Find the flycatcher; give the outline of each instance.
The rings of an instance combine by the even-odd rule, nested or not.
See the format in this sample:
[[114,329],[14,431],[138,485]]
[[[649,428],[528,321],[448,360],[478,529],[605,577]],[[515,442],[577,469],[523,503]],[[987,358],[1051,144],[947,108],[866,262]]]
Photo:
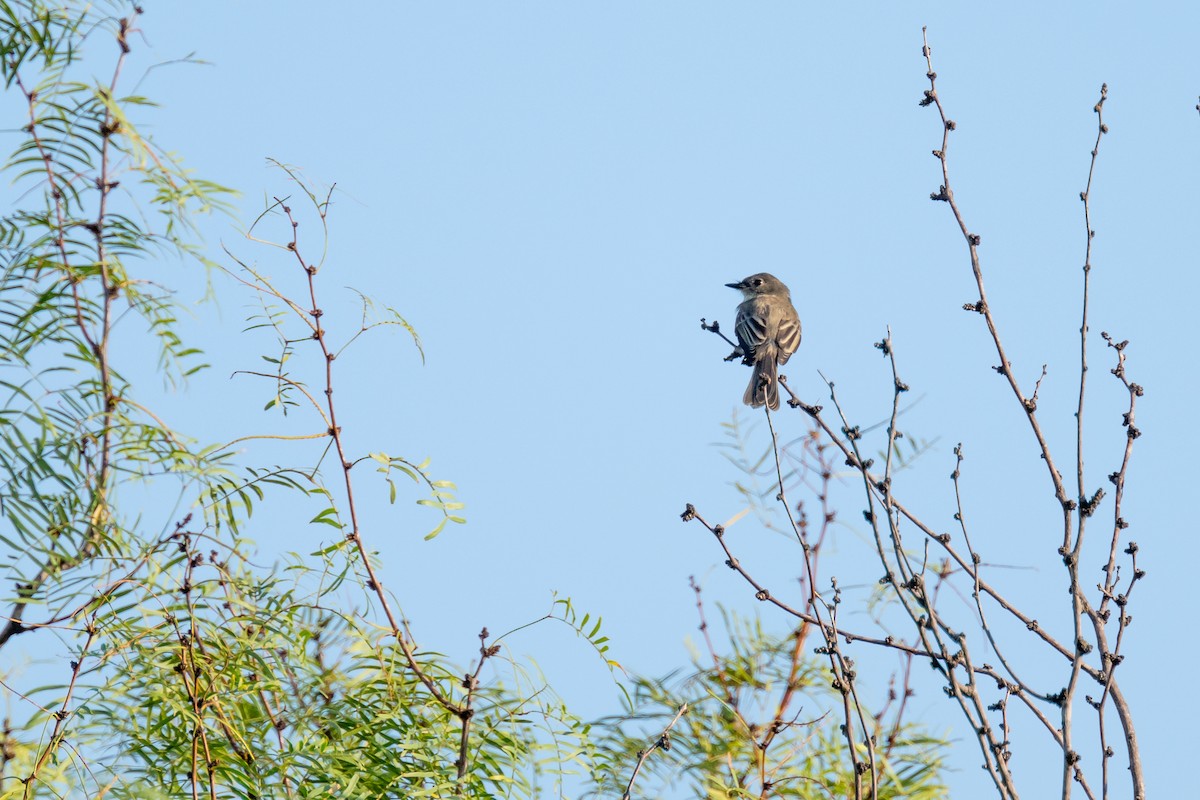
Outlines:
[[772,411],[780,407],[777,373],[777,367],[786,363],[801,342],[801,324],[786,285],[769,273],[758,273],[726,286],[741,291],[744,299],[737,309],[735,330],[744,363],[753,367],[753,374],[743,399],[744,403],[752,407],[769,406]]

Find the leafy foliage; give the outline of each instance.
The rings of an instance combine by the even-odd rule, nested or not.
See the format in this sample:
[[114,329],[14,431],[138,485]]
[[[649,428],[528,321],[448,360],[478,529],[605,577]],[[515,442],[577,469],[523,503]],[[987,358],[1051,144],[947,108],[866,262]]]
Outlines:
[[[682,707],[687,711],[667,735],[669,744],[647,759],[637,786],[639,796],[654,796],[674,789],[688,796],[712,798],[761,797],[821,798],[853,796],[853,785],[847,770],[846,742],[835,723],[840,695],[830,687],[825,667],[802,653],[810,631],[803,627],[788,637],[772,636],[757,621],[725,614],[729,652],[708,654],[710,663],[703,664],[700,652],[694,655],[691,670],[659,678],[635,677],[632,699],[622,715],[603,721],[600,745],[606,756],[598,763],[619,766],[616,771],[599,770],[595,787],[597,796],[613,796],[627,784],[628,766]],[[873,717],[882,756],[882,771],[887,778],[880,783],[878,798],[933,798],[949,796],[939,777],[948,743],[902,721],[902,710],[886,707]]]

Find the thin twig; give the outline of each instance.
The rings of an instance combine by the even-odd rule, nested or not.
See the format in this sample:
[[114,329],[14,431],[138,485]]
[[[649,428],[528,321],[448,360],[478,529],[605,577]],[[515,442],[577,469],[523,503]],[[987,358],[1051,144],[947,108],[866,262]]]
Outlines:
[[[830,662],[834,687],[842,694],[844,723],[843,729],[854,776],[856,800],[862,797],[862,774],[870,771],[871,798],[877,797],[878,779],[874,751],[861,707],[854,692],[854,672],[847,667],[847,660],[841,652],[837,638],[833,607],[823,599],[817,588],[814,559],[811,550],[788,502],[776,431],[770,406],[764,407],[770,433],[779,492],[777,498],[784,510],[793,532],[802,548],[808,594],[807,605],[816,619],[826,643],[824,650]],[[853,716],[858,716],[869,763],[865,765],[860,764],[854,738]],[[828,625],[819,619],[822,607],[831,618]]]
[[685,702],[679,709],[674,717],[654,742],[647,748],[638,752],[637,761],[626,788],[622,795],[622,800],[630,800],[633,786],[644,763],[651,753],[656,749],[670,750],[670,731],[688,710],[688,706]]
[[327,332],[321,323],[323,313],[317,301],[316,281],[317,267],[307,263],[300,251],[298,240],[299,223],[295,220],[290,207],[277,197],[274,202],[284,213],[291,227],[292,235],[285,248],[293,254],[307,278],[308,293],[311,304],[307,313],[325,364],[324,377],[328,426],[328,434],[332,439],[342,467],[343,480],[350,520],[350,532],[345,535],[358,552],[367,576],[367,585],[374,593],[387,620],[391,633],[398,644],[410,668],[438,703],[451,714],[461,715],[464,709],[450,699],[421,667],[388,600],[382,584],[371,562],[370,554],[361,536],[351,471],[353,463],[346,454],[342,430],[338,424],[334,396],[333,364],[335,357],[327,342]]
[[462,794],[464,788],[462,784],[469,768],[468,752],[471,723],[475,713],[472,707],[474,696],[479,684],[479,676],[486,661],[497,654],[501,648],[497,643],[490,646],[486,643],[489,636],[488,628],[484,627],[479,634],[480,644],[480,659],[473,673],[465,674],[462,686],[467,691],[458,715],[461,721],[461,729],[459,754],[455,763],[457,771],[456,780],[459,782],[455,792]]

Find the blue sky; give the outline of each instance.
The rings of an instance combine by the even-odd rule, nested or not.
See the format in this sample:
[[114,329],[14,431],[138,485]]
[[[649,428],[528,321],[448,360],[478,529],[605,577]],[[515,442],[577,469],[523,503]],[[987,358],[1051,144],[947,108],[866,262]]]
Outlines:
[[[414,506],[389,506],[382,486],[365,504],[365,535],[385,555],[385,576],[423,644],[469,662],[480,626],[502,631],[545,613],[554,590],[604,618],[615,657],[637,672],[659,674],[682,664],[697,621],[687,577],[696,574],[711,601],[749,613],[760,610],[701,530],[677,520],[686,501],[719,522],[741,510],[733,472],[714,447],[731,416],[760,420],[738,405],[747,373],[721,360],[728,348],[698,328],[701,316],[730,324],[737,296],[722,284],[767,269],[789,283],[804,324],[804,342],[786,372],[803,397],[829,406],[818,370],[833,380],[852,419],[868,425],[888,414],[891,378],[873,345],[891,325],[903,377],[922,401],[905,416],[910,435],[936,442],[897,486],[928,518],[951,525],[953,444],[964,442],[967,516],[998,581],[1031,604],[1065,600],[1064,575],[1054,556],[1057,509],[1022,414],[999,377],[981,319],[960,309],[974,294],[966,252],[947,208],[927,198],[939,186],[937,114],[917,104],[926,85],[920,27],[928,25],[942,99],[959,126],[950,143],[952,179],[971,228],[980,234],[989,296],[1017,374],[1027,387],[1049,365],[1040,397],[1044,424],[1061,463],[1073,453],[1083,229],[1081,202],[1101,82],[1111,87],[1093,200],[1092,397],[1087,408],[1089,485],[1100,487],[1122,449],[1121,399],[1099,331],[1130,339],[1130,375],[1145,386],[1126,513],[1150,579],[1138,589],[1122,680],[1137,710],[1150,790],[1170,795],[1183,748],[1174,707],[1195,705],[1195,689],[1179,685],[1169,707],[1159,702],[1163,666],[1184,664],[1197,650],[1174,624],[1198,552],[1185,502],[1195,491],[1185,465],[1195,451],[1196,372],[1188,364],[1194,300],[1199,73],[1193,38],[1200,16],[1188,5],[891,4],[709,3],[358,3],[348,12],[317,2],[147,4],[138,67],[194,53],[210,65],[154,69],[139,88],[165,106],[149,116],[150,131],[204,176],[242,190],[238,222],[215,220],[204,228],[215,259],[221,243],[280,276],[293,266],[239,235],[269,196],[290,191],[267,157],[296,165],[319,187],[337,183],[324,288],[328,317],[356,324],[354,287],[403,313],[425,341],[426,365],[401,335],[368,336],[338,362],[351,447],[433,460],[433,472],[458,483],[470,523],[423,543],[430,519]],[[202,282],[184,276],[182,295],[215,368],[168,402],[178,426],[204,440],[286,428],[260,411],[268,388],[228,377],[271,346],[242,332],[252,298],[218,278],[219,304],[197,304]],[[602,667],[568,631],[543,627],[513,641],[585,716],[615,712],[618,697]],[[730,530],[740,556],[782,587],[801,570],[797,555],[745,520]],[[847,480],[828,574],[857,576],[864,557],[860,500]],[[330,529],[282,524],[257,530],[264,555],[318,549]],[[965,797],[985,788],[972,744],[962,743],[951,785]],[[918,685],[917,717],[940,729],[954,722],[934,685]],[[1054,777],[1025,726],[1029,740],[1015,762],[1027,788]],[[782,415],[785,438],[801,435],[808,420],[798,411]],[[288,457],[309,464],[317,454],[293,450]]]

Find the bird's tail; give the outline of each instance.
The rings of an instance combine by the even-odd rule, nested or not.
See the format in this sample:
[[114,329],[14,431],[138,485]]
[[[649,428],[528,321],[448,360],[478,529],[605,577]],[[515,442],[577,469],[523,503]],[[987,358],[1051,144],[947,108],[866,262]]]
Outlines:
[[777,410],[780,406],[778,386],[776,359],[768,354],[768,357],[763,358],[755,363],[750,381],[743,399],[745,404],[754,407],[769,406],[771,410]]

